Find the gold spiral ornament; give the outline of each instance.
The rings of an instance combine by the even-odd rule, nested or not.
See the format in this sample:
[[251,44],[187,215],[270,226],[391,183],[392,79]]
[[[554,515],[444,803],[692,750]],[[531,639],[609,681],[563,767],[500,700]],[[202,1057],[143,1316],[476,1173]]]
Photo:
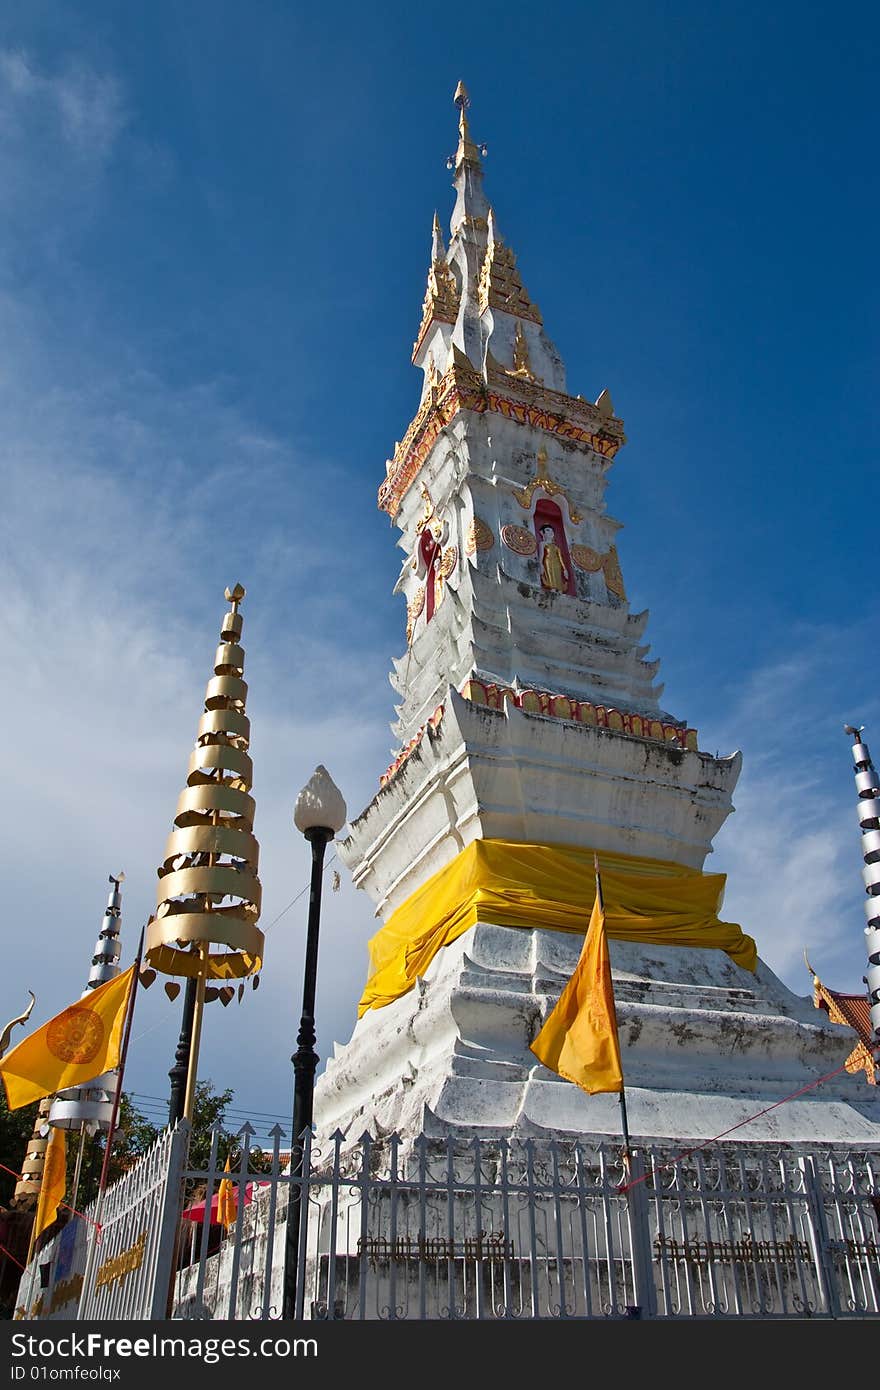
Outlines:
[[243,620],[238,608],[246,592],[240,584],[224,591],[230,607],[223,620],[212,677],[207,686],[204,709],[190,761],[186,785],[179,798],[174,823],[158,872],[157,905],[146,931],[146,961],[162,974],[207,979],[240,979],[261,969],[265,935],[257,926],[261,908],[261,886],[258,876],[259,845],[253,833],[255,805],[252,795],[253,769],[249,752],[250,724],[245,712],[247,685],[243,678],[245,652],[240,644]]

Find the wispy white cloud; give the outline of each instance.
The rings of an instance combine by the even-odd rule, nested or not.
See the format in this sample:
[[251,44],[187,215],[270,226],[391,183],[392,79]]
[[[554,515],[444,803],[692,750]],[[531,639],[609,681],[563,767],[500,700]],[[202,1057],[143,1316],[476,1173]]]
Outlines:
[[44,141],[48,149],[59,140],[79,159],[89,163],[102,163],[108,158],[128,119],[121,84],[114,75],[98,72],[79,62],[73,63],[57,74],[40,73],[30,56],[19,50],[0,49],[0,114],[7,139],[18,143],[34,136]]
[[5,260],[24,233],[27,247],[39,246],[51,254],[93,215],[94,197],[129,121],[123,86],[114,74],[98,72],[77,60],[52,73],[40,69],[28,52],[0,47],[0,179],[4,193]]
[[744,754],[743,772],[734,797],[736,812],[716,837],[716,850],[706,867],[728,873],[724,913],[755,937],[761,956],[797,993],[809,993],[810,979],[803,964],[803,950],[832,987],[859,990],[865,965],[860,847],[851,759],[842,726],[850,719],[877,725],[878,701],[871,684],[869,664],[861,665],[857,654],[870,651],[874,616],[865,612],[834,628],[801,624],[791,634],[791,650],[775,662],[747,673],[732,708],[716,712],[717,724],[705,728],[705,746],[742,747]]

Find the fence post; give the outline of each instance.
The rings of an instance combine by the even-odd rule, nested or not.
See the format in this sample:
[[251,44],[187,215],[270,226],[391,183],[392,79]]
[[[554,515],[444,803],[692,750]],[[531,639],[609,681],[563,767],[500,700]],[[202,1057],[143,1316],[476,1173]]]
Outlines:
[[839,1316],[839,1305],[835,1278],[829,1251],[829,1239],[821,1184],[815,1172],[815,1161],[812,1154],[798,1159],[798,1165],[803,1178],[804,1192],[807,1199],[807,1217],[814,1264],[824,1309],[833,1319]]
[[628,1161],[628,1180],[626,1193],[633,1265],[633,1275],[640,1318],[655,1318],[657,1314],[657,1300],[654,1279],[649,1214],[649,1203],[643,1158],[640,1150],[630,1150]]
[[168,1319],[172,1312],[183,1194],[183,1171],[187,1155],[190,1126],[187,1120],[180,1120],[176,1128],[171,1134],[165,1188],[157,1233],[156,1262],[149,1319]]

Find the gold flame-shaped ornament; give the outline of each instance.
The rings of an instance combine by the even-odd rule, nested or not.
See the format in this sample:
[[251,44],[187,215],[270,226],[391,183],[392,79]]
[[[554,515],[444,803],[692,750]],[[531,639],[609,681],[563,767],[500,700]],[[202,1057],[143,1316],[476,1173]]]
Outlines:
[[148,964],[166,975],[228,980],[246,977],[261,968],[265,935],[258,928],[262,892],[258,874],[259,845],[253,833],[255,804],[251,794],[253,771],[249,750],[250,724],[245,712],[247,685],[243,679],[244,651],[240,643],[243,618],[237,609],[246,592],[240,584],[224,591],[231,608],[224,617],[211,681],[207,685],[204,709],[190,761],[186,785],[178,801],[173,830],[167,842],[159,874],[156,912],[147,925],[145,954]]

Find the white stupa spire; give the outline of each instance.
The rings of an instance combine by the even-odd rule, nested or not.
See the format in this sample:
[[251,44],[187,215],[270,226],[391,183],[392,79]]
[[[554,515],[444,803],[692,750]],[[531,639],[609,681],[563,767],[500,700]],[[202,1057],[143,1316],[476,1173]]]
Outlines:
[[[95,1133],[98,1129],[109,1130],[111,1121],[117,1074],[115,1070],[96,1078],[85,1086],[60,1092],[54,1099],[49,1114],[49,1123],[56,1127],[79,1132],[84,1125],[87,1133]],[[91,991],[117,977],[120,972],[121,943],[120,938],[122,904],[121,889],[124,874],[110,875],[111,888],[93,954],[87,983],[81,997],[85,998]]]

